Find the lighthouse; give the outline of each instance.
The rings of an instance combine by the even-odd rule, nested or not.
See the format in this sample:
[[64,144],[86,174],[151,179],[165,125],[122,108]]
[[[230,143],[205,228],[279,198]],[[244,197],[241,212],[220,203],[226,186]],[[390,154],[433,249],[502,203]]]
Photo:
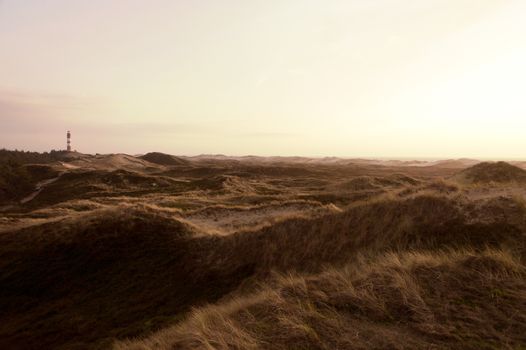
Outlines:
[[71,133],[68,129],[67,134],[67,151],[70,152],[71,152]]

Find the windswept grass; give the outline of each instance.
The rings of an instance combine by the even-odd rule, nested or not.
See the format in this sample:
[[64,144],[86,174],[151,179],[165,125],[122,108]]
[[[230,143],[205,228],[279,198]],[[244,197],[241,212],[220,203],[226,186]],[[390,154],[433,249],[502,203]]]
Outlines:
[[376,259],[362,258],[358,263],[312,275],[284,275],[250,295],[239,295],[221,303],[197,309],[183,322],[143,340],[116,343],[117,350],[176,349],[342,349],[386,348],[485,349],[517,348],[526,342],[526,317],[521,311],[526,305],[526,270],[518,260],[507,252],[496,250],[476,251],[464,251],[388,253]]

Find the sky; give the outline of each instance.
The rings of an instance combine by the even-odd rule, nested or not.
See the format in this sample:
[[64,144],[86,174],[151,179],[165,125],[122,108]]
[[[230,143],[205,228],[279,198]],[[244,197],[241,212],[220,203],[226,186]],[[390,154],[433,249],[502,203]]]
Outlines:
[[526,158],[526,0],[121,0],[0,0],[0,148],[35,150],[65,149],[66,130],[72,130],[73,148],[86,153],[143,153],[154,151],[183,155],[199,154],[368,157],[379,158]]

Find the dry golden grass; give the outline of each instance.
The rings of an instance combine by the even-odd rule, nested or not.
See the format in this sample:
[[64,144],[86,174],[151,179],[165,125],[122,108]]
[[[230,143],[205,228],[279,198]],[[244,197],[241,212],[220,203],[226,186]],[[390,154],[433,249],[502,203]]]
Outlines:
[[329,269],[317,275],[284,275],[250,295],[235,296],[219,304],[196,309],[187,319],[176,326],[164,330],[144,340],[116,343],[116,349],[271,349],[396,349],[400,348],[478,349],[516,348],[526,343],[526,316],[521,312],[526,305],[526,270],[519,260],[508,252],[493,250],[478,252],[463,250],[459,251],[390,253],[377,258],[360,258],[358,262],[339,269]]
[[[216,301],[237,289],[246,292],[254,290],[254,283],[263,283],[276,273],[291,273],[300,280],[314,274],[322,276],[329,271],[336,276],[350,270],[341,266],[358,263],[364,271],[363,255],[374,256],[392,251],[402,253],[414,250],[432,252],[445,247],[483,251],[488,247],[509,249],[519,254],[524,253],[524,228],[519,218],[524,218],[523,209],[512,201],[471,208],[471,203],[445,197],[421,196],[416,198],[379,200],[350,207],[345,211],[316,218],[293,218],[256,231],[240,232],[223,237],[197,234],[190,227],[175,219],[173,214],[178,210],[124,204],[118,207],[89,211],[60,221],[3,233],[0,237],[0,279],[2,308],[8,311],[0,328],[0,346],[32,348],[38,342],[45,348],[71,345],[74,338],[78,347],[108,346],[112,339],[144,334],[179,320],[193,307]],[[287,332],[297,331],[297,342],[311,329],[292,324]],[[415,259],[426,260],[422,255],[404,255],[399,259],[408,268]],[[495,210],[497,204],[502,206],[507,218],[487,216]],[[323,338],[316,329],[320,344],[331,344],[331,338]],[[25,308],[25,315],[17,315],[15,306]],[[301,315],[295,313],[293,318],[282,322],[292,322]],[[279,332],[280,327],[268,329],[270,333]],[[280,317],[266,325],[279,324]],[[32,326],[25,323],[24,319],[34,320]],[[410,279],[400,279],[399,283],[409,283]],[[63,334],[62,338],[55,338],[52,334]],[[396,259],[387,257],[393,266]],[[372,312],[381,312],[371,306]],[[363,332],[374,332],[368,328]]]

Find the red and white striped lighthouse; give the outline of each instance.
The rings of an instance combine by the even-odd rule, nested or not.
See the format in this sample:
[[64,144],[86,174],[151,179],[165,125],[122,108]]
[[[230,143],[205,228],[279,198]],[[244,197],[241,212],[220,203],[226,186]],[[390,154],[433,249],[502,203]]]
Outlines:
[[67,151],[70,152],[71,152],[71,133],[68,129],[67,134]]

